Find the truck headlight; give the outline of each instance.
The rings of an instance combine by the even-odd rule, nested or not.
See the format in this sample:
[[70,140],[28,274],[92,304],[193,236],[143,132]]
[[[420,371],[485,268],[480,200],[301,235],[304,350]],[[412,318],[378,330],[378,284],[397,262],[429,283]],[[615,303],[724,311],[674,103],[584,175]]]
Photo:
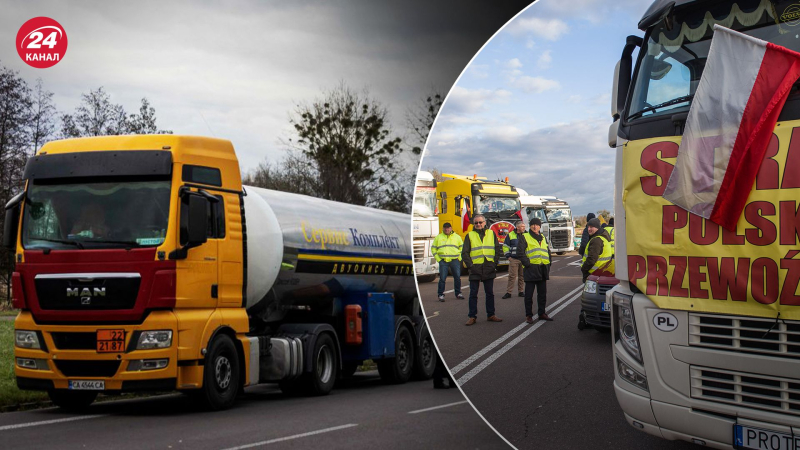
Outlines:
[[596,294],[597,292],[597,282],[593,281],[586,281],[584,289],[584,292],[592,294]]
[[152,330],[150,331],[141,331],[136,347],[137,350],[149,349],[166,348],[170,347],[172,342],[172,330]]
[[632,305],[632,296],[614,292],[612,297],[613,299],[613,308],[614,320],[616,324],[615,341],[622,341],[622,345],[629,354],[640,363],[643,361],[635,323]]
[[33,349],[41,349],[41,344],[40,344],[37,332],[33,331],[23,330],[15,330],[15,345],[20,348]]

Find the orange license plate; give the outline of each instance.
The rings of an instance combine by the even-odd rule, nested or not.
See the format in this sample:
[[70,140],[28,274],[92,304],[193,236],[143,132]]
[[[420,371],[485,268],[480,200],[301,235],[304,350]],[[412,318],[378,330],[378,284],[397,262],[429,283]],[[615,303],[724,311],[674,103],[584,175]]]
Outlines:
[[97,352],[102,353],[123,352],[125,344],[125,330],[118,330],[106,329],[97,331]]

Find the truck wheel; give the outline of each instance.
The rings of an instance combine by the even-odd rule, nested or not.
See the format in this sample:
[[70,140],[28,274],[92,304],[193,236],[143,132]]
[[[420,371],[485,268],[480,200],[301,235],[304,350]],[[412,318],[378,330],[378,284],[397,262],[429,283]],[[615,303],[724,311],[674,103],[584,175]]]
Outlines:
[[401,384],[407,382],[411,376],[413,370],[414,360],[414,341],[411,333],[406,326],[402,326],[397,333],[397,338],[395,344],[395,357],[381,360],[377,362],[379,374],[386,383],[393,384]]
[[327,395],[332,390],[337,379],[338,359],[334,340],[329,334],[323,333],[316,339],[312,356],[312,366],[310,372],[304,373],[298,379],[281,381],[279,386],[283,393],[289,395],[316,395],[314,396]]
[[435,280],[437,275],[435,274],[431,275],[418,276],[416,280],[420,283],[426,283],[431,282]]
[[413,378],[416,380],[427,380],[432,378],[436,363],[436,349],[433,343],[430,333],[426,327],[422,332],[422,336],[419,347],[417,348],[413,371]]
[[563,255],[566,253],[562,251],[563,252],[556,252],[557,255]]
[[94,402],[98,394],[96,391],[75,391],[58,389],[48,391],[49,398],[55,405],[65,410],[72,411],[83,411]]
[[204,366],[203,387],[198,393],[200,399],[209,410],[223,410],[231,407],[236,399],[240,384],[240,370],[238,354],[234,344],[230,337],[224,334],[220,334],[214,340],[209,347]]

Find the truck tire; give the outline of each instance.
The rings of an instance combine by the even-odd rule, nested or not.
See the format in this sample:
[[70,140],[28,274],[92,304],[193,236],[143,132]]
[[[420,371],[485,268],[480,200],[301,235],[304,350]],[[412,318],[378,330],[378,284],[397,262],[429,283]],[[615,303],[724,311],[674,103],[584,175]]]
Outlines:
[[431,274],[433,275],[429,275],[417,276],[417,279],[418,283],[426,283],[431,282],[435,280],[437,275],[435,274]]
[[416,350],[416,356],[413,371],[413,379],[418,380],[427,380],[432,378],[436,363],[436,349],[434,345],[429,331],[427,327],[422,330],[422,334],[419,346]]
[[238,354],[232,339],[224,334],[219,334],[212,342],[207,353],[204,367],[203,386],[196,395],[209,410],[222,410],[230,408],[233,404],[240,389],[240,368]]
[[566,253],[562,251],[563,252],[556,252],[557,255],[563,255]]
[[395,342],[395,357],[377,361],[378,371],[383,381],[389,384],[401,384],[407,382],[410,378],[412,374],[415,359],[414,354],[414,342],[413,335],[406,326],[401,326],[397,334],[397,338]]
[[315,342],[311,360],[312,366],[310,371],[293,380],[286,380],[279,383],[279,386],[283,393],[289,395],[307,395],[316,396],[327,395],[333,388],[337,378],[337,373],[339,365],[336,347],[333,339],[327,332],[319,335]]
[[95,391],[75,391],[59,389],[48,391],[49,398],[55,405],[65,410],[76,412],[85,410],[93,403],[99,393]]

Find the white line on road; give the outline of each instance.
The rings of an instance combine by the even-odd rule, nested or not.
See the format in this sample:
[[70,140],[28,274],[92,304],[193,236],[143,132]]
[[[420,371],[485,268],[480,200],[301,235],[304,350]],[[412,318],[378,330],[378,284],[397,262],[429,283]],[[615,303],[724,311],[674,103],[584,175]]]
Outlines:
[[445,408],[463,404],[468,403],[465,399],[464,401],[462,401],[441,405],[432,407],[413,411],[408,412],[408,414],[416,414],[429,411]]
[[[503,278],[508,277],[508,274],[504,274],[504,275],[497,276],[495,279]],[[462,292],[466,290],[469,290],[469,286],[463,286],[462,284]],[[455,292],[454,291],[454,289],[446,291],[445,290],[444,294],[451,293]]]
[[[511,341],[471,370],[457,380],[458,384],[463,388],[463,385],[480,372],[505,353],[527,337],[542,325],[545,322],[540,320],[527,330]],[[575,300],[581,297],[580,293],[566,302],[549,315],[553,317]]]
[[439,311],[435,311],[431,316],[427,316],[426,319],[429,319],[439,316]]
[[263,441],[230,448],[225,450],[238,450],[250,448],[258,446],[269,445],[275,443],[296,439],[320,434],[354,427],[359,424],[347,424],[343,425],[314,431],[290,436]]
[[[451,369],[451,372],[454,374],[464,369],[475,361],[510,338],[519,331],[529,325],[525,322],[522,323],[499,338],[482,349]],[[584,285],[580,285],[568,293],[549,306],[550,311],[567,298],[582,289]]]
[[0,426],[0,431],[3,431],[36,426],[47,425],[59,423],[90,419],[108,416],[104,414],[102,415],[90,415],[71,417],[66,418],[49,420],[16,424]]

